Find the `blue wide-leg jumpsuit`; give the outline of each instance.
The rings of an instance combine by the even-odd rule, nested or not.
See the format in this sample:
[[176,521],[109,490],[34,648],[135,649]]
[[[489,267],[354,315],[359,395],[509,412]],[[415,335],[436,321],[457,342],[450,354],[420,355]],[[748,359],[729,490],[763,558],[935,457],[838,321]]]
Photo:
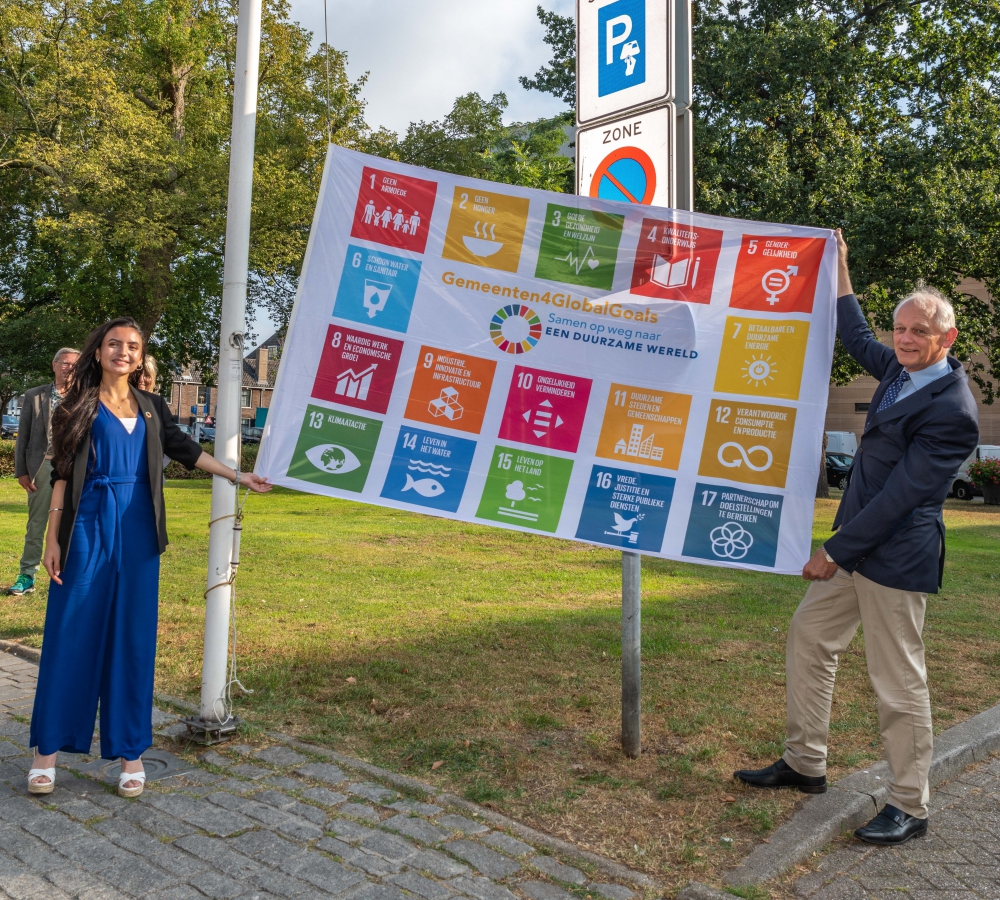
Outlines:
[[159,552],[146,449],[146,424],[140,412],[132,433],[101,403],[92,428],[90,460],[60,584],[50,583],[39,674],[30,733],[31,744],[44,756],[60,751],[89,754],[99,700],[101,757],[135,760],[153,743],[151,718],[157,627]]

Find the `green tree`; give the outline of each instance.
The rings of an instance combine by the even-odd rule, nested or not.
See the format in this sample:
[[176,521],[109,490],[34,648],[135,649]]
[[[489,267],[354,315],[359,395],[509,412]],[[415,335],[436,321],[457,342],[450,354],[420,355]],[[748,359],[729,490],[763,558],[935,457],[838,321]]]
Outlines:
[[552,59],[550,65],[541,67],[535,74],[534,78],[519,77],[520,84],[526,89],[550,93],[562,100],[571,107],[575,107],[576,97],[576,36],[574,19],[570,16],[562,16],[538,6],[535,13],[545,29],[543,41],[552,48]]
[[567,115],[528,123],[503,124],[503,114],[509,104],[503,92],[486,101],[475,92],[457,98],[451,111],[440,121],[412,123],[391,154],[400,161],[466,176],[552,191],[573,192],[573,164],[570,158],[560,153],[560,147],[568,141],[564,128],[571,120]]
[[[707,213],[825,227],[842,226],[851,248],[855,285],[875,327],[889,329],[893,305],[922,278],[947,292],[955,304],[961,333],[956,351],[991,403],[1000,381],[1000,302],[984,302],[958,289],[965,276],[983,281],[993,297],[1000,297],[1000,5],[994,0],[833,0],[819,5],[787,0],[696,0],[694,15],[695,151],[696,209]],[[571,101],[572,93],[553,73],[574,70],[566,51],[573,46],[573,24],[568,18],[539,13],[556,56],[530,85]],[[843,384],[860,372],[838,345],[833,376]]]
[[[4,204],[4,250],[0,258],[0,317],[9,322],[44,308],[54,310],[83,331],[114,314],[134,315],[150,334],[166,371],[174,364],[195,362],[210,371],[217,337],[224,232],[237,0],[65,0],[57,5],[40,0],[0,6],[0,199]],[[264,14],[251,259],[253,298],[268,305],[287,306],[287,291],[280,288],[302,257],[323,160],[327,124],[323,56],[309,53],[309,34],[289,19],[285,0],[266,0]],[[347,80],[343,54],[332,53],[332,140],[364,149],[371,135],[362,117],[361,83]]]

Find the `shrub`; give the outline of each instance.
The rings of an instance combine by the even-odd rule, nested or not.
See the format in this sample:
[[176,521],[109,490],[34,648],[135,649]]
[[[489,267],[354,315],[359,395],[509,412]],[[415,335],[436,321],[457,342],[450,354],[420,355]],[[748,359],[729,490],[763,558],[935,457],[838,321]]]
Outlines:
[[14,453],[15,447],[15,441],[12,440],[0,439],[0,477],[13,477],[15,469],[15,457]]
[[[168,479],[189,479],[210,478],[209,474],[199,469],[188,471],[182,464],[172,461],[167,467],[165,474]],[[259,445],[255,444],[242,445],[241,466],[241,472],[252,472],[256,461]],[[206,442],[201,445],[208,455],[214,454],[214,443]]]
[[1000,459],[992,458],[986,458],[971,463],[968,468],[969,478],[976,486],[981,488],[985,485],[989,484],[994,485],[1000,485]]

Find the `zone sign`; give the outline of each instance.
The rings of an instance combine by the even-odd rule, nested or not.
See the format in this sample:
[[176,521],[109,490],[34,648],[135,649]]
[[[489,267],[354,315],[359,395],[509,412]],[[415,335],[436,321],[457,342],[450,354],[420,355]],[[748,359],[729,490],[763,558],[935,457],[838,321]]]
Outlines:
[[579,124],[591,123],[621,112],[672,100],[674,88],[672,76],[673,32],[673,0],[577,0],[577,40],[577,120]]

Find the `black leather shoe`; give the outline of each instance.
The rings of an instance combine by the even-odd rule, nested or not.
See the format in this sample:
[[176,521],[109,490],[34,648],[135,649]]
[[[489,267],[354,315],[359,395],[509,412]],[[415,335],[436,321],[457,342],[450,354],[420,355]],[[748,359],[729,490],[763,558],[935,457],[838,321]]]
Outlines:
[[804,793],[814,794],[825,793],[827,789],[827,782],[825,776],[814,777],[801,775],[786,764],[782,758],[772,765],[760,770],[740,770],[734,773],[734,777],[744,783],[754,787],[769,788],[794,787]]
[[927,834],[928,820],[911,816],[891,805],[886,805],[881,812],[864,826],[855,830],[854,835],[861,840],[871,844],[888,845],[902,844],[913,837]]

